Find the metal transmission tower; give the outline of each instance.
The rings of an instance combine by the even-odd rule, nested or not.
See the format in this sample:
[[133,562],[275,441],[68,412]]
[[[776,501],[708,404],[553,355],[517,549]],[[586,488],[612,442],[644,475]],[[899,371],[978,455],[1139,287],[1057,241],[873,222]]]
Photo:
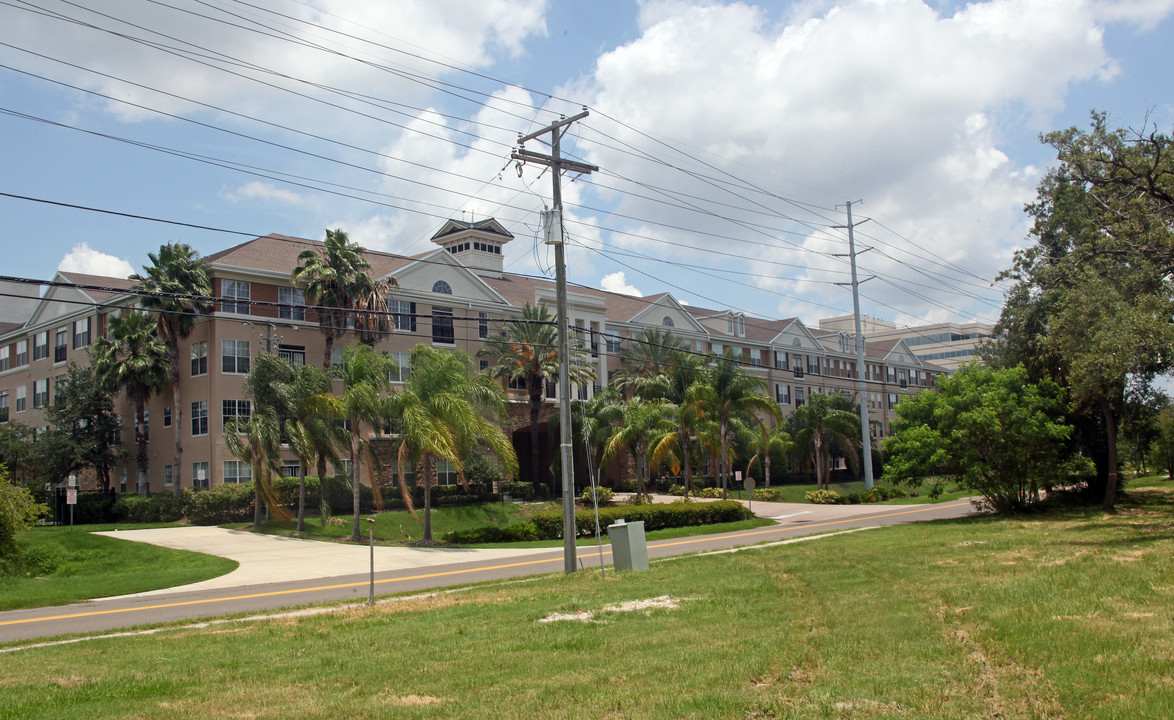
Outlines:
[[869,220],[854,224],[852,220],[852,202],[846,202],[847,217],[847,225],[834,227],[848,229],[850,267],[855,329],[855,347],[857,362],[857,383],[860,409],[863,461],[866,488],[871,489],[874,484],[871,454],[870,428],[868,407],[867,390],[865,379],[865,351],[859,300],[856,258],[856,251],[854,241],[854,226]]
[[[569,125],[588,116],[588,112],[585,107],[580,113],[568,118],[564,116],[558,121],[542,129],[525,136],[519,135],[517,143],[519,147],[510,154],[513,160],[544,165],[550,168],[553,184],[553,205],[546,228],[547,243],[555,246],[559,354],[560,458],[562,478],[564,533],[564,568],[566,573],[574,573],[576,565],[576,537],[573,480],[571,472],[571,397],[569,371],[570,346],[566,272],[562,217],[561,174],[563,170],[585,174],[598,170],[598,166],[562,159],[560,151],[560,140]],[[548,132],[550,136],[551,154],[547,155],[527,150],[520,146]]]

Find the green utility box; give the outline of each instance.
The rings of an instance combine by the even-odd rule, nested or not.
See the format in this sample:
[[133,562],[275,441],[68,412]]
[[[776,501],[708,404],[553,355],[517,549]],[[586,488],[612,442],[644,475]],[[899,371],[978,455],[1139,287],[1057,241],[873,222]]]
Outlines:
[[626,523],[624,519],[620,519],[608,527],[608,534],[611,541],[614,567],[617,571],[622,570],[642,571],[649,569],[648,555],[643,521],[638,521],[631,523]]

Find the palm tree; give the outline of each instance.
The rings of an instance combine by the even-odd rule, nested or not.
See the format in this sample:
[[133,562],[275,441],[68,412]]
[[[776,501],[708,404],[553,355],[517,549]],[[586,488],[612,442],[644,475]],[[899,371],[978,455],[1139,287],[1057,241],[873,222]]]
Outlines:
[[647,398],[658,397],[669,397],[673,395],[672,374],[684,358],[690,357],[687,346],[669,330],[662,331],[658,326],[644,329],[638,336],[632,339],[630,345],[620,351],[619,355],[622,365],[614,374],[614,384],[623,391],[629,391]]
[[447,460],[456,469],[462,485],[465,481],[461,455],[476,446],[484,445],[499,459],[507,475],[516,476],[518,468],[517,457],[507,435],[491,420],[504,418],[507,405],[505,390],[486,373],[471,373],[472,361],[465,353],[437,350],[425,345],[416,345],[410,353],[411,373],[389,404],[390,416],[399,432],[398,475],[401,491],[408,498],[405,476],[405,463],[418,459],[424,488],[424,542],[431,542],[431,493],[437,459]]
[[[335,340],[347,332],[348,318],[359,298],[370,298],[376,287],[367,271],[371,269],[370,263],[363,257],[364,248],[351,242],[342,229],[328,230],[321,254],[310,248],[298,254],[298,264],[291,273],[290,279],[295,285],[303,286],[306,300],[309,304],[319,306],[316,311],[320,329],[324,333],[325,343],[322,368],[330,373]],[[320,480],[325,478],[327,464],[325,455],[319,455],[317,468]]]
[[175,453],[173,486],[176,498],[181,495],[182,457],[182,408],[180,392],[180,370],[179,349],[180,341],[191,334],[197,318],[212,312],[213,304],[208,298],[213,294],[206,265],[196,251],[187,244],[169,243],[161,246],[158,254],[149,253],[150,265],[143,266],[144,275],[132,274],[129,278],[137,283],[138,289],[152,293],[140,298],[143,308],[159,311],[157,326],[158,336],[166,346],[169,359],[175,434]]
[[353,298],[354,316],[354,328],[360,341],[373,348],[375,343],[391,332],[393,325],[392,317],[389,311],[387,298],[392,288],[399,287],[395,278],[384,278],[373,282],[369,290],[365,289]]
[[594,485],[599,487],[602,468],[602,453],[616,426],[622,419],[622,409],[623,395],[615,388],[610,386],[603,389],[588,400],[580,404],[579,436],[583,439],[588,459],[589,467],[594,468]]
[[817,488],[824,489],[830,477],[830,469],[833,444],[842,449],[850,465],[855,469],[859,465],[856,450],[861,433],[859,416],[843,407],[852,405],[851,399],[839,393],[832,395],[817,393],[810,396],[805,404],[796,410],[793,420],[796,430],[794,437],[795,448],[802,453],[813,463],[817,478]]
[[[353,527],[351,539],[356,542],[361,540],[360,529],[360,496],[361,478],[360,467],[365,456],[372,463],[374,459],[363,433],[364,423],[369,424],[376,432],[380,432],[388,412],[386,399],[383,395],[390,387],[389,373],[394,372],[394,367],[386,353],[377,353],[369,346],[359,343],[350,343],[344,349],[342,363],[332,369],[332,376],[343,381],[343,393],[341,397],[326,393],[314,396],[312,402],[329,416],[346,421],[349,427],[349,449],[353,495]],[[371,484],[377,503],[381,502],[378,485],[372,480]]]
[[735,416],[748,417],[758,413],[781,421],[781,414],[777,403],[762,393],[764,381],[749,375],[743,367],[733,359],[731,351],[727,350],[724,357],[716,359],[711,369],[705,373],[706,378],[702,387],[698,390],[700,407],[708,416],[717,419],[721,450],[721,465],[720,469],[723,499],[728,499],[728,443],[730,432],[730,419]]
[[[314,398],[331,392],[331,381],[324,371],[312,365],[294,366],[294,374],[289,384],[284,390],[288,411],[283,428],[291,449],[299,459],[299,492],[297,514],[297,533],[304,533],[305,509],[305,487],[306,469],[315,458],[322,457],[337,465],[338,457],[335,449],[346,442],[344,429],[322,413],[321,403]],[[324,479],[320,477],[320,492]]]
[[652,465],[657,465],[666,460],[670,461],[674,474],[684,470],[686,496],[693,491],[692,470],[692,448],[699,423],[705,419],[703,406],[704,386],[696,383],[688,390],[680,403],[670,406],[673,425],[653,446]]
[[109,338],[98,338],[90,351],[96,379],[111,392],[123,391],[133,404],[135,412],[135,437],[137,445],[136,463],[139,472],[145,476],[148,470],[147,436],[144,430],[145,408],[148,400],[165,386],[169,376],[168,350],[157,338],[157,321],[150,313],[128,310],[110,319]]
[[363,256],[364,248],[351,242],[342,229],[326,230],[326,238],[321,255],[313,249],[307,249],[298,255],[297,264],[290,277],[292,283],[304,287],[306,302],[321,307],[317,309],[319,324],[326,341],[322,367],[329,372],[334,342],[347,331],[347,320],[357,300],[374,291],[374,283],[368,273],[372,266]]
[[781,424],[771,427],[761,421],[757,421],[755,429],[747,440],[747,443],[754,454],[748,462],[746,472],[748,476],[755,461],[762,459],[764,474],[764,486],[769,488],[771,484],[771,458],[772,454],[784,455],[790,452],[794,445],[793,440]]
[[[500,336],[489,339],[477,355],[492,358],[494,363],[490,370],[492,377],[506,379],[509,383],[524,384],[527,391],[530,417],[531,480],[537,483],[541,476],[539,446],[539,414],[545,399],[545,385],[559,378],[558,334],[555,320],[544,303],[536,306],[525,303],[520,319],[507,321]],[[572,386],[593,381],[596,375],[577,337],[572,335],[569,363],[569,378]],[[557,490],[552,476],[552,494]]]
[[607,464],[618,455],[621,450],[628,449],[632,454],[636,465],[637,481],[637,492],[642,496],[645,492],[645,480],[650,479],[649,448],[654,439],[663,435],[667,429],[666,410],[671,406],[660,400],[646,401],[637,397],[623,405],[619,424],[614,427],[604,449],[602,464]]
[[262,522],[262,507],[267,507],[274,519],[285,520],[289,518],[289,512],[281,502],[272,483],[272,477],[281,473],[280,426],[276,413],[268,410],[252,413],[246,421],[237,417],[225,424],[223,433],[225,442],[230,452],[241,461],[249,464],[252,473],[254,489],[254,511],[253,528],[259,530]]

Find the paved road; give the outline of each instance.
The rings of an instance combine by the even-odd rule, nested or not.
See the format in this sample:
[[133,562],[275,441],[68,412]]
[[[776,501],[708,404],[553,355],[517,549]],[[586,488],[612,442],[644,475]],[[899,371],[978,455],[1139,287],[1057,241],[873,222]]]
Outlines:
[[[367,547],[284,538],[211,528],[174,528],[110,533],[117,536],[225,556],[239,561],[239,569],[219,578],[187,586],[64,606],[0,612],[0,642],[67,634],[114,630],[131,626],[252,612],[337,600],[365,600],[369,591],[369,551]],[[755,514],[777,520],[777,525],[736,532],[652,542],[647,546],[650,558],[756,544],[818,533],[964,516],[973,512],[972,504],[962,501],[935,505],[889,506],[818,506],[806,504],[754,503]],[[376,548],[376,594],[401,593],[482,581],[506,579],[562,571],[562,548],[526,549]],[[598,549],[594,546],[579,546],[578,555],[582,567],[598,567]],[[610,545],[603,546],[604,563],[610,563]]]

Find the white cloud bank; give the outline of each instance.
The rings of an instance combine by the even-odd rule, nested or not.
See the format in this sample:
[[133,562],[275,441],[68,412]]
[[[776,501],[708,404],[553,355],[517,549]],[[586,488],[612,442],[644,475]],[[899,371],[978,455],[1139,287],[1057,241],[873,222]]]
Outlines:
[[121,258],[95,250],[89,247],[87,243],[83,242],[74,245],[71,251],[65,255],[56,269],[62,272],[71,272],[104,276],[125,278],[134,273],[135,269],[129,262]]
[[600,281],[600,288],[606,291],[630,295],[638,297],[643,297],[643,293],[633,285],[629,284],[626,279],[623,270],[603,276]]

